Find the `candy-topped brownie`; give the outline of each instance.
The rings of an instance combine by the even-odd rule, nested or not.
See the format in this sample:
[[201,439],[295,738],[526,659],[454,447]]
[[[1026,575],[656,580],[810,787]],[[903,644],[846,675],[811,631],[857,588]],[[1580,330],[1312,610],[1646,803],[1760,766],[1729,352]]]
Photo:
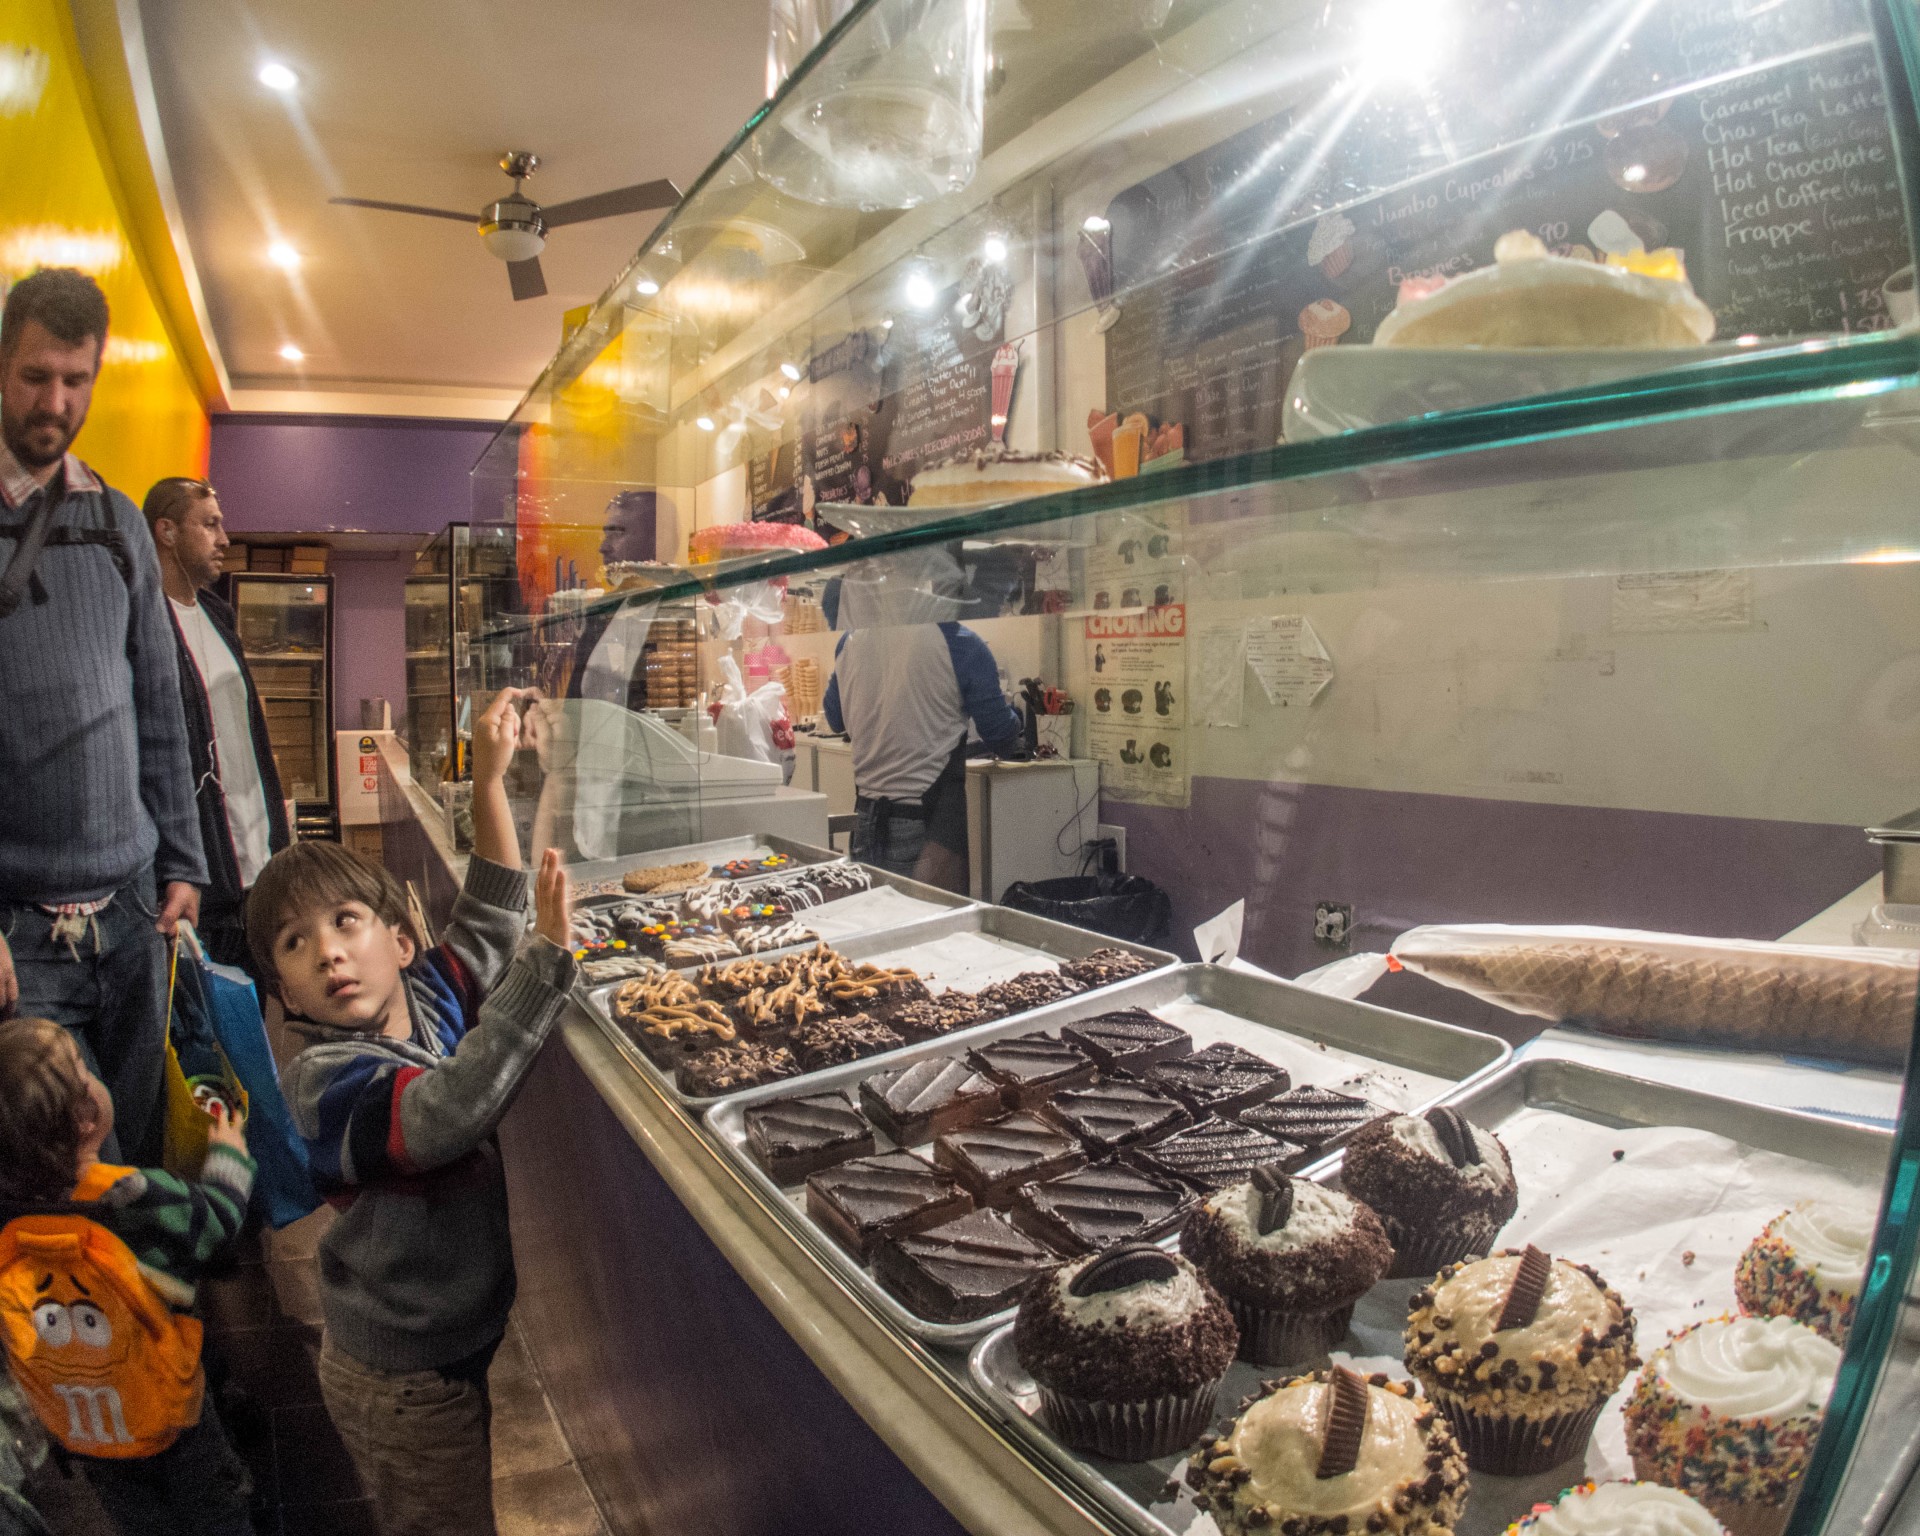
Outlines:
[[972,1049],[968,1058],[982,1071],[1001,1084],[1006,1097],[1017,1107],[1033,1107],[1061,1088],[1082,1086],[1092,1081],[1096,1072],[1094,1061],[1074,1044],[1039,1032],[992,1041]]
[[1062,1037],[1080,1046],[1104,1070],[1138,1071],[1156,1063],[1191,1054],[1192,1042],[1187,1032],[1140,1008],[1127,1008],[1062,1026]]
[[1232,1113],[1286,1091],[1291,1081],[1285,1070],[1242,1048],[1221,1041],[1193,1054],[1153,1064],[1139,1074],[1144,1082],[1180,1100],[1197,1115]]
[[1080,1166],[1086,1159],[1077,1140],[1031,1112],[1019,1112],[998,1121],[950,1132],[935,1140],[932,1152],[936,1165],[955,1175],[980,1204],[1005,1204],[1015,1186],[1031,1181],[1047,1179]]

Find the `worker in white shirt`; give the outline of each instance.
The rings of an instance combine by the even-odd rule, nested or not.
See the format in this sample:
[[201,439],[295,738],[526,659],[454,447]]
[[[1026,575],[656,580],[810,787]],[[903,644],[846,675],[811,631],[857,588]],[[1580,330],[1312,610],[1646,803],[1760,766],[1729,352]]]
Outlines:
[[[637,711],[647,708],[647,687],[642,655],[658,604],[654,599],[636,595],[592,613],[574,649],[574,661],[567,689],[568,697],[597,699]],[[618,492],[607,504],[599,552],[604,567],[610,572],[618,565],[654,563],[661,498],[651,488]]]
[[202,900],[198,930],[211,956],[227,964],[247,964],[242,914],[245,895],[270,857],[291,842],[286,810],[257,690],[246,668],[230,608],[209,589],[220,574],[228,541],[216,492],[205,480],[172,476],[153,485],[142,507],[153,536],[175,632],[195,794],[210,880]]

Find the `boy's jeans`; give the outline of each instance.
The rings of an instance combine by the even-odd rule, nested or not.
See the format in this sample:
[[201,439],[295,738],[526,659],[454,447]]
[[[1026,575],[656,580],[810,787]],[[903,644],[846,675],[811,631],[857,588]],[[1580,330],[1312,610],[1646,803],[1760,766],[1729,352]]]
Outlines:
[[73,1034],[89,1067],[107,1086],[115,1107],[116,1132],[102,1151],[105,1160],[146,1168],[162,1165],[164,1040],[167,1026],[167,941],[153,928],[157,909],[152,869],[134,875],[71,941],[53,936],[56,918],[34,903],[0,903],[0,933],[7,941],[20,988],[16,1016],[48,1018]]
[[325,1404],[371,1500],[382,1536],[494,1536],[490,1442],[491,1406],[486,1372],[499,1341],[448,1367],[412,1372],[379,1372],[342,1353],[325,1338],[317,1370]]
[[249,1475],[230,1444],[209,1397],[198,1424],[153,1458],[118,1460],[74,1457],[120,1536],[254,1536],[249,1507],[252,1487]]

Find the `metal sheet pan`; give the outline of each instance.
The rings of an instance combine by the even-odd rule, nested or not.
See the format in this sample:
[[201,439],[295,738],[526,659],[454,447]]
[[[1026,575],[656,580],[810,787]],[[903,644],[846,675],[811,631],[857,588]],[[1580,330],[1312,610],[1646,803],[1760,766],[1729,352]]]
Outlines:
[[[853,1088],[874,1071],[925,1058],[952,1055],[985,1041],[1044,1028],[1055,1034],[1062,1023],[1123,1007],[1148,1007],[1167,1015],[1194,998],[1215,999],[1213,1007],[1182,1019],[1199,1048],[1225,1039],[1287,1067],[1297,1083],[1336,1087],[1363,1073],[1381,1091],[1391,1074],[1400,1074],[1407,1097],[1391,1107],[1416,1107],[1456,1092],[1461,1082],[1496,1070],[1509,1058],[1506,1043],[1489,1036],[1362,1003],[1324,996],[1278,981],[1197,964],[1132,979],[1012,1018],[978,1026],[895,1053],[812,1075],[800,1091]],[[897,1327],[931,1344],[958,1348],[1003,1324],[1010,1311],[962,1324],[938,1324],[919,1318],[874,1279],[867,1269],[822,1234],[821,1245],[846,1279]],[[707,1113],[707,1125],[725,1150],[762,1190],[793,1208],[796,1220],[817,1231],[804,1209],[803,1189],[780,1187],[754,1162],[746,1148],[745,1111],[755,1104],[787,1096],[796,1090],[785,1083],[750,1089],[723,1101]],[[877,1149],[888,1150],[895,1144],[876,1131]],[[1433,1071],[1408,1072],[1414,1062]]]
[[[1004,908],[970,904],[946,914],[894,930],[871,934],[832,946],[849,959],[884,964],[912,963],[945,948],[956,950],[970,944],[988,944],[1002,955],[1009,973],[1083,956],[1101,947],[1116,946],[1135,952],[1157,966],[1175,966],[1176,957],[1149,947],[1113,940],[1086,930]],[[608,999],[619,983],[609,983],[584,992],[587,1010],[629,1057],[679,1103],[702,1108],[718,1101],[714,1098],[682,1095],[672,1074],[660,1068],[620,1029],[611,1016]],[[910,1046],[864,1059],[858,1066],[870,1071],[912,1059],[927,1051]],[[803,1091],[829,1076],[828,1072],[805,1073],[770,1086],[781,1091]],[[955,985],[951,973],[943,977],[937,964],[926,974],[929,986]],[[949,1035],[946,1040],[972,1039],[1006,1020]],[[935,1055],[945,1048],[945,1040],[934,1044]],[[1110,988],[1085,996],[1107,996]]]
[[576,888],[589,882],[616,879],[632,869],[702,860],[710,866],[738,859],[757,858],[776,853],[786,854],[792,861],[792,867],[845,860],[844,854],[770,834],[753,834],[636,852],[613,858],[585,861],[568,866],[566,871]]
[[[1566,1117],[1587,1125],[1566,1127],[1566,1135],[1590,1135],[1589,1126],[1624,1132],[1670,1128],[1703,1131],[1753,1150],[1792,1160],[1815,1177],[1838,1175],[1878,1191],[1893,1143],[1887,1131],[1792,1111],[1756,1106],[1615,1074],[1580,1063],[1533,1057],[1517,1060],[1468,1086],[1451,1100],[1482,1127],[1501,1132],[1527,1112]],[[1122,1528],[1148,1536],[1198,1536],[1215,1530],[1209,1518],[1195,1510],[1183,1486],[1166,1498],[1166,1484],[1181,1471],[1181,1456],[1131,1466],[1078,1455],[1061,1447],[1038,1418],[1037,1392],[1016,1359],[1010,1323],[978,1342],[967,1362],[971,1385],[999,1422],[1096,1499]],[[1492,1536],[1585,1475],[1580,1462],[1572,1461],[1534,1478],[1496,1478],[1477,1473],[1459,1536]],[[1409,1294],[1419,1281],[1382,1281],[1359,1305],[1347,1345],[1367,1367],[1404,1375],[1398,1364],[1398,1338]],[[1224,1419],[1265,1379],[1285,1371],[1235,1362],[1222,1385],[1217,1406]],[[1701,1254],[1701,1262],[1724,1267],[1730,1284],[1731,1254]],[[1787,1179],[1775,1197],[1783,1208],[1795,1195],[1797,1180]],[[1533,1189],[1531,1199],[1536,1208],[1557,1199],[1560,1191]],[[1321,1180],[1337,1178],[1337,1156],[1313,1172]],[[1613,1278],[1634,1302],[1632,1277],[1615,1274]],[[1605,1200],[1591,1189],[1601,1176],[1583,1179],[1583,1192]],[[1642,1353],[1659,1340],[1642,1337]]]

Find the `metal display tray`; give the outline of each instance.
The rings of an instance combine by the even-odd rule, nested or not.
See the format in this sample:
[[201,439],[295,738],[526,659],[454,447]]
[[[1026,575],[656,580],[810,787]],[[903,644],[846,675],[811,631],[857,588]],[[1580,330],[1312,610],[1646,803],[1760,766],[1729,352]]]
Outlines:
[[[852,1088],[874,1071],[916,1060],[951,1055],[989,1040],[1061,1025],[1123,1007],[1163,1008],[1179,1001],[1205,999],[1235,1017],[1218,1021],[1194,1020],[1189,1027],[1197,1049],[1224,1039],[1288,1066],[1296,1082],[1330,1086],[1347,1078],[1356,1057],[1388,1070],[1417,1070],[1441,1080],[1434,1093],[1421,1093],[1405,1107],[1421,1107],[1504,1065],[1511,1052],[1498,1038],[1374,1006],[1315,993],[1285,982],[1199,964],[1130,979],[1053,1005],[808,1077],[806,1091]],[[720,1103],[706,1115],[709,1128],[733,1160],[763,1192],[792,1207],[841,1275],[898,1328],[928,1343],[957,1349],[1002,1325],[1012,1315],[1010,1309],[969,1323],[941,1324],[920,1318],[877,1282],[869,1271],[816,1226],[804,1211],[803,1186],[781,1187],[753,1160],[746,1147],[745,1111],[755,1104],[788,1096],[794,1090],[783,1082],[747,1090]],[[876,1130],[876,1150],[889,1150],[896,1144]],[[1340,1053],[1330,1059],[1320,1048],[1330,1046]]]
[[656,849],[641,850],[611,858],[586,861],[568,866],[566,872],[575,886],[591,881],[614,879],[635,868],[701,861],[711,866],[739,859],[763,857],[769,854],[785,854],[793,861],[789,868],[846,860],[842,853],[770,834],[752,834]]
[[[1004,907],[971,904],[934,918],[866,935],[831,946],[849,960],[896,964],[910,950],[967,935],[981,935],[1007,948],[1015,969],[1030,968],[1034,961],[1076,960],[1101,947],[1117,947],[1138,954],[1157,967],[1178,964],[1174,955]],[[588,1010],[623,1052],[680,1104],[701,1108],[738,1095],[694,1097],[682,1094],[672,1073],[662,1069],[618,1027],[607,1001],[620,982],[590,988],[584,995]],[[870,1072],[930,1053],[922,1047],[905,1046],[862,1059],[856,1066]],[[838,1069],[828,1069],[785,1079],[768,1087],[783,1092],[808,1091]],[[935,1055],[949,1040],[972,1039],[1006,1021],[995,1021],[933,1041]],[[951,983],[936,972],[928,975],[928,985],[936,990]],[[1034,1017],[1030,1013],[1012,1016],[1016,1021]],[[786,951],[753,957],[766,960]],[[1110,987],[1097,993],[1106,997],[1115,989]]]
[[[1877,1187],[1885,1176],[1893,1139],[1888,1131],[1788,1110],[1753,1105],[1620,1075],[1580,1063],[1538,1056],[1515,1060],[1449,1098],[1478,1125],[1498,1132],[1525,1110],[1543,1110],[1611,1129],[1680,1127],[1709,1132],[1745,1146],[1833,1169]],[[1044,1461],[1091,1495],[1126,1530],[1144,1536],[1185,1536],[1214,1529],[1194,1507],[1184,1486],[1165,1496],[1183,1469],[1184,1454],[1135,1465],[1079,1455],[1059,1444],[1038,1417],[1038,1393],[1016,1358],[1010,1322],[977,1343],[968,1358],[968,1376],[976,1395],[998,1420]],[[1497,1478],[1477,1473],[1458,1536],[1493,1536],[1585,1475],[1580,1462],[1572,1461],[1532,1478]],[[1371,1362],[1364,1369],[1397,1369],[1398,1333],[1415,1280],[1384,1280],[1360,1301],[1347,1344]],[[1264,1379],[1290,1374],[1287,1368],[1234,1362],[1220,1388],[1216,1422],[1231,1416]],[[1338,1154],[1309,1172],[1324,1182],[1338,1177]],[[1364,1353],[1369,1346],[1380,1351],[1391,1340],[1390,1359]],[[1641,1339],[1643,1355],[1657,1341]],[[1782,1206],[1794,1196],[1783,1190]]]

